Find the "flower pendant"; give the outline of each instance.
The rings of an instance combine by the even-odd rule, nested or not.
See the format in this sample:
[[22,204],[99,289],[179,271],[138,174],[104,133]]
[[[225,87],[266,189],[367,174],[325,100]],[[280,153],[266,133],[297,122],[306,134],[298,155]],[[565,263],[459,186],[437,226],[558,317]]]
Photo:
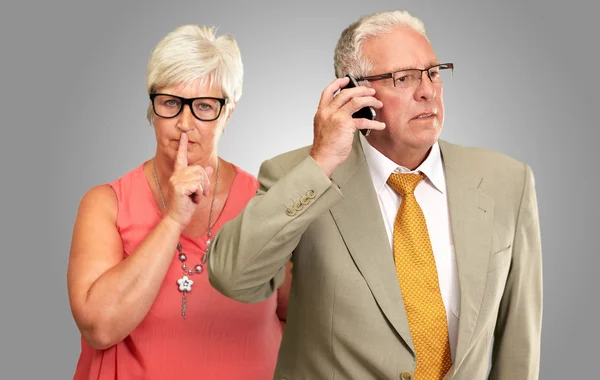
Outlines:
[[184,292],[191,292],[192,286],[194,282],[194,281],[189,278],[185,275],[183,277],[177,280],[179,291]]
[[187,293],[191,291],[191,288],[194,282],[194,281],[190,279],[185,275],[183,277],[177,280],[178,286],[179,291],[182,292],[182,303],[181,316],[185,319],[186,319],[187,309]]

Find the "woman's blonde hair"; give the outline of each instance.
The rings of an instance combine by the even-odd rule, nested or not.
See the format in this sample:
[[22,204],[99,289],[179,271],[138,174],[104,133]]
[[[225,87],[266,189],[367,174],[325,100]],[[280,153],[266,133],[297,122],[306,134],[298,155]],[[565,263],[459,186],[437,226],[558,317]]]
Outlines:
[[[200,80],[200,85],[219,86],[225,97],[230,98],[227,107],[233,107],[242,95],[243,73],[243,65],[239,48],[234,38],[230,35],[216,36],[216,28],[212,26],[183,25],[171,32],[160,41],[152,51],[147,68],[146,82],[148,94],[155,92],[159,89],[175,85],[189,83],[196,80]],[[153,124],[154,113],[150,102],[147,113],[148,121]]]

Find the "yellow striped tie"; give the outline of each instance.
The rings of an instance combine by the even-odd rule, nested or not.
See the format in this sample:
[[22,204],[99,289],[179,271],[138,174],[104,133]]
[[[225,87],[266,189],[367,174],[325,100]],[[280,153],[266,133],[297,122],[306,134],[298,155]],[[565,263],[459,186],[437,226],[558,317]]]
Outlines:
[[448,333],[446,314],[440,291],[435,261],[424,215],[413,193],[417,185],[425,176],[424,174],[393,174],[388,178],[388,184],[398,192],[403,198],[395,220],[393,245],[395,264],[410,330],[416,353],[417,364],[414,376],[415,380],[435,380],[443,378],[451,366],[451,356]]

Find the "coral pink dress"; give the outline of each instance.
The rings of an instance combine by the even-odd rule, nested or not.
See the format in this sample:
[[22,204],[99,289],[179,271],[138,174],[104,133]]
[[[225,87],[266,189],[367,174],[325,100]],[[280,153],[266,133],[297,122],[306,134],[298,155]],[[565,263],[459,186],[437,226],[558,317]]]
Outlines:
[[[203,272],[189,277],[194,281],[191,292],[187,293],[187,319],[181,317],[182,295],[178,288],[177,281],[184,274],[174,248],[173,260],[157,297],[144,320],[121,342],[105,350],[92,349],[82,338],[82,349],[73,380],[138,380],[200,379],[237,380],[265,380],[273,378],[277,355],[282,335],[282,328],[276,312],[277,302],[276,293],[267,300],[257,304],[246,304],[226,298],[212,288],[208,280],[206,264]],[[122,238],[124,249],[124,258],[137,247],[162,217],[152,195],[141,165],[110,184],[116,194],[118,201],[117,227]],[[213,228],[213,234],[226,222],[236,216],[254,195],[258,187],[256,179],[235,165],[236,175],[225,205]],[[201,261],[207,237],[192,238],[182,235],[180,241],[187,256],[188,267],[192,268]]]

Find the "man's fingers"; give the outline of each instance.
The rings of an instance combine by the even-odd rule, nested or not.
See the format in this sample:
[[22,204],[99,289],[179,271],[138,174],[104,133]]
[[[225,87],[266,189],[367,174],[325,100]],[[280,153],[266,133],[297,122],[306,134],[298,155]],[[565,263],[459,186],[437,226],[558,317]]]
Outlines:
[[359,119],[353,119],[356,121],[356,125],[355,123],[357,129],[364,129],[381,130],[385,129],[386,125],[382,122],[369,120],[367,119],[361,118]]
[[321,94],[321,98],[319,104],[319,108],[325,107],[329,105],[333,99],[336,92],[348,84],[350,78],[345,77],[339,78],[335,80],[327,86]]
[[366,98],[372,98],[375,94],[375,89],[368,87],[362,86],[358,86],[360,87],[345,89],[342,91],[331,101],[331,105],[334,109],[338,109],[353,101],[357,99]]
[[176,171],[182,170],[188,166],[187,150],[188,142],[188,137],[186,133],[182,133],[180,137],[179,145],[175,162],[174,169]]
[[363,96],[359,97],[355,97],[351,99],[345,104],[341,107],[349,113],[352,114],[356,112],[365,107],[372,107],[378,109],[382,107],[383,103],[379,100],[371,96]]

